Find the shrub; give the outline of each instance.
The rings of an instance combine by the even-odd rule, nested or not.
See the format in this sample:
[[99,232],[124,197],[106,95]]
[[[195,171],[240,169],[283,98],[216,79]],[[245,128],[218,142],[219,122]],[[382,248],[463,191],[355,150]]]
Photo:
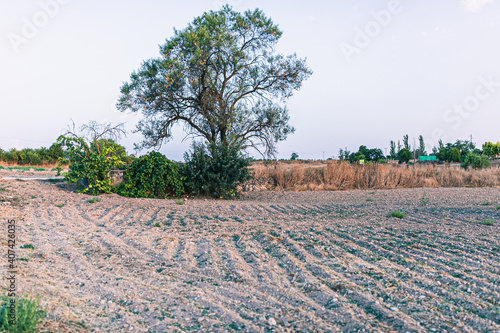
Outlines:
[[[92,195],[96,195],[100,193],[112,193],[113,186],[113,182],[110,176],[109,172],[124,163],[116,153],[124,148],[110,140],[95,140],[89,144],[83,138],[79,137],[60,136],[57,143],[68,148],[69,170],[63,177],[70,183],[78,183],[78,193],[87,193]],[[67,163],[66,158],[59,158],[60,164]]]
[[232,148],[217,144],[213,144],[193,143],[191,151],[186,153],[184,157],[186,161],[183,171],[185,179],[185,185],[188,191],[194,194],[203,195],[207,195],[219,198],[229,198],[237,195],[237,185],[251,178],[247,168],[250,164],[248,160],[244,158],[238,148]]
[[164,198],[168,196],[180,196],[184,191],[182,180],[178,172],[179,166],[160,153],[156,152],[150,152],[150,153],[134,160],[130,166],[126,170],[123,181],[118,188],[118,193],[123,196],[132,197]]
[[14,323],[10,322],[8,317],[9,311],[9,298],[5,295],[1,297],[0,314],[0,331],[11,332],[35,332],[39,321],[44,318],[46,314],[44,310],[40,308],[38,297],[34,299],[15,297],[15,309],[16,317]]
[[400,163],[408,163],[411,158],[412,160],[413,155],[409,149],[405,148],[402,148],[397,154],[398,159]]
[[485,168],[490,166],[490,162],[488,157],[486,155],[471,153],[473,152],[469,152],[464,158],[462,162],[462,167],[464,168],[468,168],[469,166],[475,169]]
[[494,219],[489,218],[485,220],[482,223],[483,225],[490,226],[494,225],[495,221]]
[[391,217],[402,218],[406,217],[405,216],[405,214],[399,211],[392,211],[390,214]]

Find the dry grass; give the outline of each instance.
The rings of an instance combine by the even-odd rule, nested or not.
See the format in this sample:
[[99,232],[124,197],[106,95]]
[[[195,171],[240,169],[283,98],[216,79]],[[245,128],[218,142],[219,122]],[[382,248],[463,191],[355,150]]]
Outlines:
[[275,189],[300,191],[309,190],[336,190],[359,189],[387,189],[425,187],[500,187],[500,167],[494,167],[480,170],[466,169],[444,166],[419,165],[413,166],[384,164],[364,165],[352,165],[346,162],[331,161],[324,164],[284,163],[283,162],[267,163],[258,162],[252,165],[252,169],[255,173],[255,178],[271,179]]

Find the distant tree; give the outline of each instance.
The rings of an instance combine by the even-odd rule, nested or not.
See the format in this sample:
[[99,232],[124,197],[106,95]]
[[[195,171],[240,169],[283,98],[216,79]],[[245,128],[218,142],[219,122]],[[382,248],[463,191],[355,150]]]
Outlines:
[[291,160],[293,161],[298,159],[299,157],[299,156],[296,152],[292,152],[290,160]]
[[466,155],[470,152],[477,154],[481,154],[481,151],[475,147],[474,143],[470,141],[464,140],[458,140],[454,143],[447,143],[446,145],[439,139],[438,146],[433,148],[433,153],[439,161],[454,162],[458,162],[463,161]]
[[157,147],[172,137],[172,127],[180,122],[189,135],[203,138],[209,147],[219,144],[226,148],[244,149],[251,146],[269,156],[275,154],[277,142],[284,140],[294,129],[288,123],[289,117],[287,108],[280,102],[290,97],[312,73],[305,61],[294,54],[285,56],[274,51],[283,32],[260,10],[238,13],[226,5],[221,10],[207,12],[196,18],[183,30],[175,30],[173,37],[160,47],[161,57],[144,61],[140,69],[131,74],[130,81],[122,86],[118,107],[122,111],[142,112],[144,119],[139,122],[137,128],[145,137],[140,147],[148,148]]
[[[381,149],[377,148],[370,149],[363,145],[359,147],[358,152],[351,154],[350,153],[349,160],[352,162],[360,160],[360,159],[370,161],[377,161],[384,158],[384,155]],[[359,157],[362,156],[362,158]]]
[[398,159],[400,163],[407,163],[412,159],[413,155],[409,149],[405,148],[402,148],[398,153]]
[[496,158],[500,153],[500,142],[498,142],[495,144],[494,144],[491,142],[487,142],[482,145],[482,146],[484,153],[488,156],[492,158]]
[[466,168],[470,167],[476,169],[489,167],[491,165],[488,156],[484,154],[479,154],[469,151],[465,156],[461,164],[463,168]]
[[407,134],[403,136],[403,144],[404,148],[410,150],[411,152],[411,146],[409,144],[409,138],[408,134]]
[[419,147],[416,149],[415,154],[416,152],[416,157],[423,156],[427,155],[427,153],[425,149],[425,145],[424,140],[422,135],[420,135],[418,139],[419,139]]
[[396,159],[397,157],[396,146],[395,142],[391,140],[390,143],[390,158],[392,159]]
[[349,160],[349,158],[351,154],[351,153],[346,147],[345,150],[341,149],[339,151],[339,159],[342,160]]

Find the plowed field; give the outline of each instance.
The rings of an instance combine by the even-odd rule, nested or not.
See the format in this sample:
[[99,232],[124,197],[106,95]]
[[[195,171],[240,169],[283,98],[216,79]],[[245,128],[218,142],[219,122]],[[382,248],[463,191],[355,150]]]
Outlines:
[[[41,331],[119,332],[220,331],[265,332],[269,331],[356,332],[500,332],[500,208],[500,190],[496,188],[456,188],[326,192],[251,192],[236,200],[188,199],[182,206],[173,200],[133,199],[101,194],[99,202],[87,202],[93,197],[77,194],[70,188],[49,182],[0,180],[0,196],[12,204],[2,204],[1,217],[18,219],[18,245],[32,244],[34,249],[17,249],[20,269],[18,280],[20,292],[39,296],[48,314]],[[400,219],[389,216],[396,209],[406,215]],[[491,218],[498,221],[489,227],[481,222]]]

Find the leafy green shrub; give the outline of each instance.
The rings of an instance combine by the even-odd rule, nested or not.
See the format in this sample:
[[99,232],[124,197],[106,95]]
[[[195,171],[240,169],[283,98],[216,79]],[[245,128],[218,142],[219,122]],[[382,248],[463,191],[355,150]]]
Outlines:
[[495,209],[500,210],[500,205],[495,207],[497,208]]
[[469,166],[475,169],[483,168],[488,167],[490,166],[490,162],[488,157],[486,155],[469,152],[464,158],[462,162],[462,167],[464,168],[468,168]]
[[[100,193],[112,193],[113,182],[110,176],[109,172],[124,163],[116,153],[124,148],[110,140],[103,139],[99,140],[95,140],[89,144],[82,137],[76,137],[60,136],[57,142],[66,147],[69,161],[69,171],[64,174],[64,178],[70,183],[78,183],[78,193],[87,193],[92,195],[96,195]],[[64,158],[60,158],[60,163],[65,163],[68,161]]]
[[400,163],[408,163],[413,157],[413,155],[409,149],[405,148],[402,148],[397,154],[398,159]]
[[89,203],[93,203],[100,202],[101,200],[101,199],[97,197],[93,197],[95,198],[92,198],[86,201]]
[[20,247],[22,249],[30,249],[34,250],[34,246],[32,244],[28,243],[29,244],[25,244]]
[[194,143],[190,152],[185,153],[184,157],[186,162],[182,170],[185,180],[185,187],[191,193],[201,195],[207,195],[218,198],[229,198],[234,197],[237,193],[237,185],[251,178],[247,167],[250,165],[249,161],[243,157],[239,149],[228,147],[218,144],[214,144]]
[[[15,309],[9,308],[10,301],[7,295],[1,296],[0,313],[0,331],[11,332],[35,332],[39,321],[44,318],[46,314],[44,310],[40,308],[38,297],[34,299],[28,298],[15,297]],[[13,309],[15,312],[15,318],[14,322],[9,320],[9,314]]]
[[391,217],[402,218],[406,217],[405,216],[405,214],[399,211],[392,211],[390,214]]
[[134,160],[130,166],[126,170],[124,176],[124,180],[120,185],[117,192],[121,195],[129,197],[135,197],[164,198],[171,195],[180,196],[184,191],[182,180],[178,170],[178,165],[168,159],[160,153],[156,152],[151,152],[148,154]]

